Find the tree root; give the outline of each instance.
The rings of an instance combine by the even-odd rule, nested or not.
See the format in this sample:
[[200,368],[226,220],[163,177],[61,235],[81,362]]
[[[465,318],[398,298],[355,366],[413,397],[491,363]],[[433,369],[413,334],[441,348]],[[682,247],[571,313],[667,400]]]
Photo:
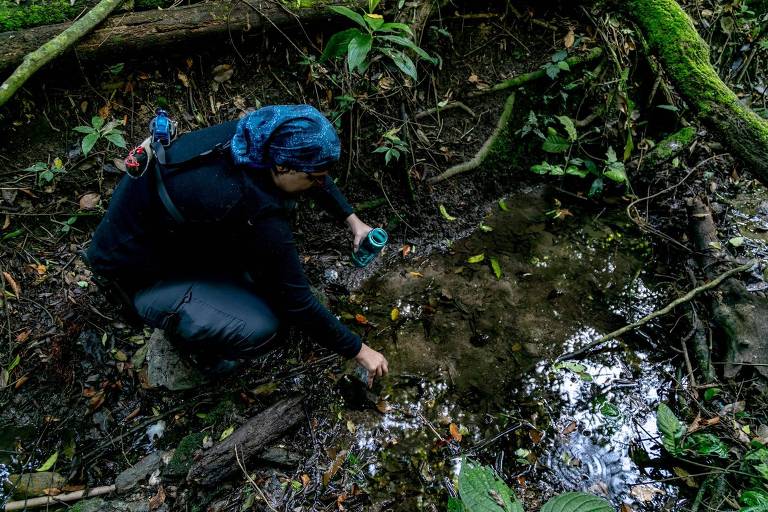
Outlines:
[[115,491],[115,485],[104,486],[61,494],[54,496],[45,496],[15,501],[7,503],[4,508],[5,511],[24,510],[46,506],[46,507],[55,506],[62,503],[66,503],[92,497],[108,494]]
[[736,274],[749,270],[757,263],[753,260],[745,264],[730,270],[703,285],[693,289],[684,295],[676,299],[660,310],[655,311],[635,322],[627,325],[600,338],[589,343],[577,350],[561,355],[555,359],[556,362],[573,359],[589,351],[599,345],[605,342],[613,339],[672,311],[674,308],[691,300],[705,291],[709,290],[718,286],[725,280]]
[[506,126],[510,118],[514,108],[515,95],[513,92],[506,100],[504,109],[499,119],[497,126],[494,131],[471,160],[462,163],[451,167],[439,175],[429,179],[427,183],[434,184],[440,182],[453,176],[473,170],[480,166],[487,157],[495,142]]

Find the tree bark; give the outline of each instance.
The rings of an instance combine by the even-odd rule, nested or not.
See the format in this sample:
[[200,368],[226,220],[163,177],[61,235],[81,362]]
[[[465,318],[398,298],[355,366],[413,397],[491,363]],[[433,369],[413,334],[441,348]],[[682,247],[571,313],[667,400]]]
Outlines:
[[187,476],[187,481],[207,486],[214,485],[241,471],[237,462],[238,458],[244,464],[257,457],[260,452],[281,436],[285,432],[297,424],[304,416],[302,405],[304,397],[298,396],[277,403],[249,420],[223,441],[208,450],[204,451],[191,467]]
[[[112,16],[89,35],[80,40],[74,48],[82,55],[95,56],[113,53],[138,52],[151,49],[156,51],[162,48],[202,39],[219,37],[229,33],[246,32],[265,26],[299,23],[329,15],[327,5],[345,5],[351,7],[367,5],[363,0],[334,0],[319,2],[311,7],[302,7],[294,13],[281,3],[267,0],[244,0],[234,3],[214,1],[170,9],[148,11]],[[54,37],[73,24],[63,23],[13,32],[0,33],[0,47],[4,49],[0,55],[0,72],[19,63],[29,53]]]
[[110,14],[124,0],[101,0],[97,5],[81,18],[68,26],[65,30],[26,55],[21,64],[0,87],[0,106],[7,102],[20,87],[40,68],[64,52],[77,41],[90,31]]
[[692,21],[675,0],[631,0],[627,2],[628,11],[645,33],[652,50],[657,53],[665,71],[686,101],[712,131],[725,142],[736,156],[743,160],[754,176],[764,184],[768,185],[768,123],[740,102],[737,96],[720,79],[710,62],[709,47],[696,31]]

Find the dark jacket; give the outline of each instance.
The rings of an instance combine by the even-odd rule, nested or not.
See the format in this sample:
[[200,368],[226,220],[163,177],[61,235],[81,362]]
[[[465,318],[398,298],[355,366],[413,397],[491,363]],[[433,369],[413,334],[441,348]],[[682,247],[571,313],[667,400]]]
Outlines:
[[[192,169],[164,173],[164,181],[171,199],[187,221],[180,225],[172,220],[160,201],[151,169],[140,178],[125,176],[116,187],[105,216],[95,232],[86,256],[94,272],[117,281],[131,293],[161,279],[194,275],[202,270],[248,271],[280,318],[300,328],[325,346],[346,357],[353,357],[359,352],[362,341],[316,300],[311,291],[298,256],[285,205],[287,198],[273,183],[269,171],[259,171],[230,166],[201,163]],[[314,189],[318,202],[337,219],[342,220],[354,212],[330,177],[326,177],[324,186]],[[189,155],[175,154],[172,145],[167,154],[168,161],[185,160]],[[207,129],[234,130],[232,122]]]

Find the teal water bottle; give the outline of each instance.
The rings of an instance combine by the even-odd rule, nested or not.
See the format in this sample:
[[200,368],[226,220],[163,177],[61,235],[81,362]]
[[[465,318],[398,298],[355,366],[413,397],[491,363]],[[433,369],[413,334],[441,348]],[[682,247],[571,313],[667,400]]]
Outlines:
[[365,267],[375,258],[388,241],[388,236],[385,230],[378,228],[373,228],[361,242],[357,251],[352,254],[352,262],[358,267]]

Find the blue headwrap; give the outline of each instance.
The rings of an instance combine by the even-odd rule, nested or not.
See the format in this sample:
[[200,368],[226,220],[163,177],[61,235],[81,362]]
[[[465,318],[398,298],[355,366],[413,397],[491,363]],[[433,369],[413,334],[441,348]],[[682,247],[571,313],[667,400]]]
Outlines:
[[247,115],[240,120],[231,144],[231,152],[235,165],[243,165],[257,169],[270,169],[276,165],[310,173],[322,170],[328,165],[338,161],[340,156],[340,141],[332,124],[316,109],[309,105],[279,105],[264,107]]

